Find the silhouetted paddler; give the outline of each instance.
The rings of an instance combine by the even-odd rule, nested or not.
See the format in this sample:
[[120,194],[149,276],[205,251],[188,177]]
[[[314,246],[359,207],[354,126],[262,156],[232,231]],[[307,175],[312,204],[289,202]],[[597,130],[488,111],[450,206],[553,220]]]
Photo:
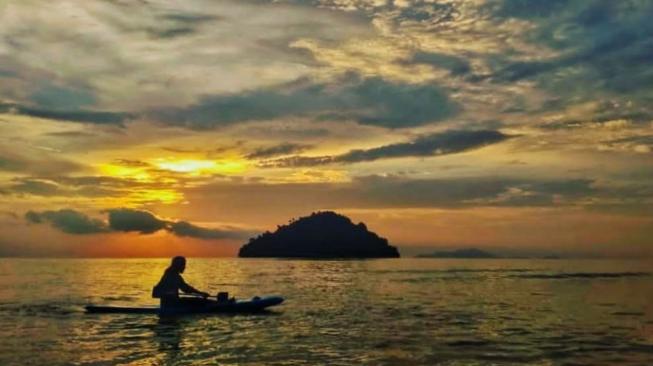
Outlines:
[[179,290],[185,293],[193,294],[197,294],[201,296],[205,299],[210,296],[208,293],[198,290],[186,283],[181,275],[184,271],[186,266],[186,259],[182,256],[177,256],[172,259],[171,265],[165,271],[159,282],[153,289],[152,296],[161,300],[161,308],[190,305],[196,305],[198,301],[204,299],[182,298],[179,297]]

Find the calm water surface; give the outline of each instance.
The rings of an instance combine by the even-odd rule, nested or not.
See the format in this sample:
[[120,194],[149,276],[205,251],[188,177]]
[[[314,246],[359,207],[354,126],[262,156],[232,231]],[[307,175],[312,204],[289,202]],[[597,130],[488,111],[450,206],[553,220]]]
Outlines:
[[267,315],[218,315],[160,319],[156,315],[84,314],[84,304],[154,304],[148,294],[169,261],[164,259],[0,259],[0,365],[104,365],[123,364],[146,365],[403,365],[653,365],[653,264],[646,261],[486,260],[407,259],[359,261],[305,261],[190,258],[185,275],[187,281],[202,289],[223,290],[242,298],[265,294],[280,294],[287,302]]

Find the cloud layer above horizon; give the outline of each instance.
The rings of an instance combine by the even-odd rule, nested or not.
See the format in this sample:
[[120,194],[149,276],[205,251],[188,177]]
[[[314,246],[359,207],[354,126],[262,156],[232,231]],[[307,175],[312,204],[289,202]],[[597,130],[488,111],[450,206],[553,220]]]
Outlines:
[[[422,238],[395,228],[388,217],[424,226],[434,213],[457,230],[464,230],[458,209],[488,213],[487,221],[520,226],[526,233],[538,220],[502,221],[525,209],[567,229],[552,236],[552,248],[576,236],[578,248],[590,253],[593,242],[606,244],[601,253],[652,253],[653,192],[651,188],[653,154],[653,26],[647,16],[653,12],[651,1],[559,0],[326,0],[152,1],[136,3],[68,0],[55,2],[7,1],[0,5],[0,224],[5,230],[0,243],[10,241],[28,223],[48,223],[40,228],[89,238],[123,232],[156,233],[228,243],[240,240],[240,227],[264,229],[319,209],[352,210],[382,225],[376,229],[397,245],[443,245],[437,233],[425,231]],[[613,237],[591,233],[592,222],[612,222],[623,231]],[[517,233],[478,237],[478,245],[516,241]],[[26,247],[39,240],[40,232],[25,236]],[[445,240],[452,245],[469,243],[452,235]],[[184,221],[161,219],[157,215],[188,218]],[[562,213],[556,218],[543,213],[546,209]],[[366,210],[384,212],[383,220]]]

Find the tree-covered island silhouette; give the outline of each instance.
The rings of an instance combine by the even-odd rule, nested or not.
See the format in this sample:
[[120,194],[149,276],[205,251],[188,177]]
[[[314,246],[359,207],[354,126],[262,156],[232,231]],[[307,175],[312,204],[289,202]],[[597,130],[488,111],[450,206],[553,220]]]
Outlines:
[[347,217],[331,211],[315,212],[308,216],[290,220],[287,225],[279,225],[276,231],[272,233],[267,231],[250,240],[240,248],[239,257],[269,257],[292,258],[323,259],[352,258],[396,258],[400,256],[396,247],[389,245],[387,240],[368,230],[364,223],[355,224]]

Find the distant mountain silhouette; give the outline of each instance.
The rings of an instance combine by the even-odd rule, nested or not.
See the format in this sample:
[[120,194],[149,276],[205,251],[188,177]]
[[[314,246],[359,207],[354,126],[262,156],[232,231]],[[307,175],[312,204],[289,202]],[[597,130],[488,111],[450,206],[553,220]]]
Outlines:
[[364,223],[355,224],[347,217],[331,211],[313,213],[309,216],[290,221],[288,225],[279,226],[274,233],[266,232],[256,237],[250,239],[248,243],[242,246],[239,252],[239,257],[272,257],[313,258],[321,259],[330,258],[388,258],[399,257],[399,253],[395,247],[389,245],[387,240],[368,230]]
[[439,251],[427,254],[421,254],[416,257],[423,258],[498,258],[498,256],[488,252],[475,248],[470,248],[466,249],[462,249],[450,251]]

